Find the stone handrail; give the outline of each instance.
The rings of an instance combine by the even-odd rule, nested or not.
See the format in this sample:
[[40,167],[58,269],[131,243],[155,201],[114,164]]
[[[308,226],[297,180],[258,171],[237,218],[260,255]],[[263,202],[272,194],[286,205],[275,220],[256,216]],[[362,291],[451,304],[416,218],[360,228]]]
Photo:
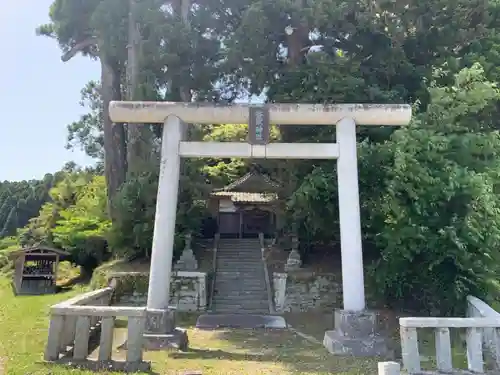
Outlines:
[[265,253],[265,240],[264,235],[263,233],[259,233],[259,239],[261,250],[261,254],[264,271],[264,274],[267,292],[269,312],[271,314],[275,314],[275,310],[274,306],[272,285],[270,280],[268,268]]
[[60,359],[70,359],[68,355],[72,354],[71,361],[80,363],[87,360],[90,348],[90,340],[100,332],[98,362],[103,363],[112,361],[113,335],[114,326],[116,317],[128,317],[128,329],[126,362],[124,364],[127,369],[133,370],[140,367],[143,363],[142,359],[143,349],[143,337],[146,321],[146,307],[129,307],[109,306],[113,289],[109,287],[87,293],[52,306],[50,312],[50,319],[48,339],[44,357],[46,361],[54,362]]
[[[486,360],[494,364],[497,371],[500,370],[500,341],[497,337],[497,333],[495,328],[482,328],[482,334],[484,349],[484,355]],[[467,296],[467,317],[486,318],[500,318],[500,314],[485,302],[473,296]]]
[[433,328],[435,332],[437,372],[453,372],[452,359],[452,352],[450,334],[450,328],[465,328],[467,331],[466,337],[468,370],[475,373],[484,373],[484,366],[482,340],[482,330],[485,328],[494,328],[498,339],[500,327],[500,318],[448,318],[417,317],[413,318],[400,318],[400,328],[402,352],[403,364],[409,375],[421,373],[420,359],[417,329],[422,328]]
[[209,312],[212,308],[213,297],[215,290],[215,283],[217,268],[217,250],[219,245],[220,237],[220,233],[216,233],[214,236],[213,249],[212,270],[212,274],[210,290],[210,297],[208,307]]
[[[72,306],[85,306],[89,305],[96,306],[106,306],[110,304],[114,288],[110,287],[101,289],[82,294],[53,306],[52,308],[62,308]],[[73,344],[75,337],[76,322],[77,318],[75,317],[70,317],[63,319],[62,333],[60,339],[61,350],[67,347]],[[94,333],[100,321],[98,316],[91,316],[90,326],[93,332]],[[51,317],[52,315],[52,309],[51,310]]]

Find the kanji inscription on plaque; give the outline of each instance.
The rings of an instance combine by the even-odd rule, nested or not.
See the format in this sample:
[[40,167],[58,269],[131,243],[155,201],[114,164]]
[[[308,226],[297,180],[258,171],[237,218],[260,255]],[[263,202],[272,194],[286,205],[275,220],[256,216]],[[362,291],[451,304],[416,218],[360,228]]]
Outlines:
[[249,143],[256,145],[265,145],[269,143],[270,134],[269,115],[269,109],[265,106],[250,106],[249,109]]

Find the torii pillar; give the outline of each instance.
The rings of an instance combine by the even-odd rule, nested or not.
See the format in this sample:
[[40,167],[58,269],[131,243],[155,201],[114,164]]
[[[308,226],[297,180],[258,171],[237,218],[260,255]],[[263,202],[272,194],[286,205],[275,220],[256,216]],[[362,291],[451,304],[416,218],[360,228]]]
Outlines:
[[[149,327],[161,334],[171,332],[174,326],[172,310],[169,306],[169,298],[179,178],[180,157],[262,158],[273,159],[337,159],[342,266],[343,310],[335,311],[335,330],[325,332],[324,344],[331,353],[362,355],[383,354],[384,348],[375,335],[375,314],[365,311],[365,303],[358,178],[356,132],[356,125],[375,125],[398,126],[407,125],[411,118],[411,107],[406,105],[348,104],[337,105],[291,104],[267,104],[262,106],[244,105],[229,105],[223,106],[205,103],[137,102],[111,102],[110,107],[110,116],[113,122],[132,123],[164,123],[163,131],[160,172],[151,261],[147,308],[153,318]],[[187,123],[208,124],[250,124],[249,143],[239,142],[188,142],[181,139],[183,120]],[[268,143],[269,123],[282,125],[315,125],[336,126],[336,143]]]

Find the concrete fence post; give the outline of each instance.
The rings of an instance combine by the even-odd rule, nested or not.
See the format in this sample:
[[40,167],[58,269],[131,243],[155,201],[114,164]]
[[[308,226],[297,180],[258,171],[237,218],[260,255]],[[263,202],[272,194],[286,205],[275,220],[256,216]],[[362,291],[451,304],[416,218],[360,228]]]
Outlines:
[[400,364],[396,362],[379,362],[378,365],[378,375],[400,375],[401,373]]

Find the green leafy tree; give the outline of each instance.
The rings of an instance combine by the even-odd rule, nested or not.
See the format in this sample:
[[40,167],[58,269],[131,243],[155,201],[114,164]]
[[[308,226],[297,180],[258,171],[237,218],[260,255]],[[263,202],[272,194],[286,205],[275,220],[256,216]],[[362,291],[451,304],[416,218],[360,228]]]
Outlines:
[[496,131],[497,105],[500,93],[496,87],[485,79],[483,70],[478,64],[456,75],[453,87],[435,87],[431,89],[431,101],[428,111],[417,118],[410,127],[395,132],[390,142],[382,146],[393,152],[393,164],[384,166],[388,177],[385,182],[387,190],[379,206],[384,220],[384,226],[378,237],[382,255],[374,273],[378,289],[393,301],[398,299],[413,300],[417,305],[448,313],[465,306],[464,298],[470,294],[486,298],[489,281],[496,275],[498,268],[500,233],[500,208],[495,190],[500,176],[499,152],[500,148],[500,134]]
[[111,227],[111,223],[106,214],[106,187],[104,177],[98,176],[91,179],[87,184],[77,191],[75,202],[63,210],[59,212],[59,219],[56,224],[51,230],[54,243],[70,252],[73,262],[81,266],[86,273],[90,274],[92,270],[109,257],[109,252],[106,237]]

